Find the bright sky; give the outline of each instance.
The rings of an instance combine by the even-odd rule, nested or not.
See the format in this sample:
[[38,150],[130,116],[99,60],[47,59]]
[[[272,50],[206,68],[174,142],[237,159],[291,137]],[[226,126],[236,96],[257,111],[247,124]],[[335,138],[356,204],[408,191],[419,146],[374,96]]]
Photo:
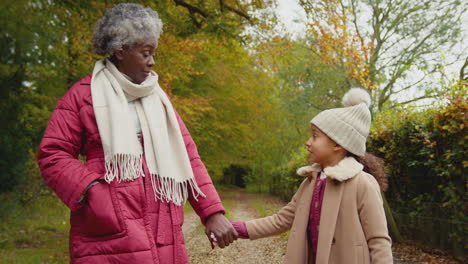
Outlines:
[[297,0],[277,0],[278,4],[277,13],[280,20],[286,25],[290,32],[296,35],[303,35],[306,29],[305,25],[306,21],[306,14],[302,7],[299,5]]
[[[295,36],[300,36],[305,33],[306,13],[298,3],[298,0],[277,0],[278,6],[276,10],[278,16],[281,21],[285,24],[286,29]],[[462,50],[464,54],[468,54],[468,12],[465,12],[462,18],[463,39],[460,43],[455,46],[453,50],[458,52]],[[455,63],[455,64],[448,66],[446,72],[450,74],[455,78],[458,78],[459,71],[464,62],[465,56]],[[449,62],[450,60],[456,58],[448,51],[439,51],[446,56],[446,61]],[[408,94],[402,96],[412,96]]]

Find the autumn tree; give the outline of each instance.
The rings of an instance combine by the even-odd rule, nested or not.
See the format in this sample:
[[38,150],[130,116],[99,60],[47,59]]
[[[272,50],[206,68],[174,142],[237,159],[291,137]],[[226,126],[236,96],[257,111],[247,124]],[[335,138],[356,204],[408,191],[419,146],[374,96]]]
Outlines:
[[11,191],[12,187],[22,182],[24,173],[27,169],[27,161],[34,157],[36,145],[48,116],[48,109],[52,102],[37,94],[31,82],[36,74],[33,69],[34,65],[51,62],[47,51],[49,47],[47,39],[51,37],[50,28],[48,22],[51,17],[50,13],[46,12],[41,16],[24,16],[25,13],[33,14],[42,8],[46,1],[37,1],[33,3],[24,0],[16,1],[5,0],[0,9],[0,50],[3,54],[0,58],[0,114],[0,131],[0,179],[2,183],[0,187],[0,192]]
[[[269,124],[264,130],[256,134],[257,138],[250,147],[256,155],[252,158],[250,164],[252,172],[248,179],[251,185],[257,186],[264,191],[267,185],[272,192],[288,177],[284,170],[294,157],[302,157],[305,152],[304,143],[310,134],[310,128],[309,123],[312,117],[320,111],[329,108],[338,106],[340,101],[335,94],[330,93],[340,87],[344,90],[349,81],[348,74],[342,71],[337,71],[334,65],[326,64],[310,47],[310,38],[292,38],[282,32],[259,32],[260,37],[253,37],[256,41],[251,50],[256,62],[256,67],[267,73],[272,82],[269,93],[274,115],[262,117]],[[301,159],[299,166],[304,165],[306,161]],[[283,190],[289,188],[283,185]]]
[[[255,139],[254,132],[258,127],[265,126],[263,121],[251,122],[251,117],[262,114],[270,109],[266,91],[271,83],[264,72],[256,69],[248,51],[243,46],[245,38],[242,34],[244,26],[262,24],[261,19],[256,18],[254,11],[268,1],[154,1],[140,0],[135,2],[156,9],[164,22],[164,33],[161,37],[155,60],[154,70],[158,72],[161,86],[172,98],[175,106],[192,132],[205,163],[215,179],[221,177],[222,168],[234,163],[245,163],[252,155],[248,147]],[[24,164],[34,164],[34,154],[50,113],[56,101],[76,82],[91,72],[95,61],[101,58],[93,53],[91,41],[94,24],[106,11],[120,1],[72,1],[68,0],[54,1],[36,0],[8,1],[2,1],[0,39],[3,54],[0,60],[1,94],[2,126],[0,130],[1,156],[0,167],[3,185],[0,191],[9,189],[21,181],[28,172]],[[194,14],[193,7],[198,10]]]
[[396,0],[327,0],[323,1],[299,1],[307,13],[310,23],[309,32],[315,40],[311,46],[324,60],[347,72],[351,79],[358,80],[360,85],[372,91],[376,109],[380,110],[387,103],[393,103],[398,96],[406,98],[397,100],[399,104],[407,104],[420,99],[433,97],[437,95],[439,91],[434,85],[429,85],[443,69],[440,60],[441,56],[448,54],[461,55],[452,49],[455,44],[460,43],[461,17],[468,7],[457,0],[414,1]]

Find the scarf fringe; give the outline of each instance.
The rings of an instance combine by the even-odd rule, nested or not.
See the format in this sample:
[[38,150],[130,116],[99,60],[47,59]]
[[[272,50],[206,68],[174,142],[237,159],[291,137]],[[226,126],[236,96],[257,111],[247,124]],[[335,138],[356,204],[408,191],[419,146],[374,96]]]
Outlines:
[[142,164],[143,159],[141,153],[140,155],[128,154],[115,154],[111,157],[105,157],[105,163],[106,173],[104,177],[105,181],[109,183],[116,179],[120,182],[123,181],[133,181],[139,177],[144,175]]
[[[199,196],[206,197],[206,196],[200,189],[195,180],[191,178],[181,182],[176,182],[176,180],[172,178],[159,176],[159,175],[150,173],[150,177],[155,199],[165,202],[172,202],[178,206],[184,205],[187,201],[189,196],[189,187],[193,197],[197,202]],[[111,157],[106,157],[105,165],[106,171],[104,178],[107,183],[111,183],[116,178],[118,182],[125,181],[132,181],[141,176],[145,176],[142,168],[142,155],[124,154],[116,154]]]
[[189,195],[188,188],[189,186],[192,193],[193,198],[197,201],[199,196],[206,197],[206,196],[200,189],[196,183],[194,179],[190,178],[182,182],[176,182],[175,179],[154,174],[150,174],[151,181],[155,197],[155,199],[158,199],[164,202],[172,202],[178,206],[184,205],[187,201]]

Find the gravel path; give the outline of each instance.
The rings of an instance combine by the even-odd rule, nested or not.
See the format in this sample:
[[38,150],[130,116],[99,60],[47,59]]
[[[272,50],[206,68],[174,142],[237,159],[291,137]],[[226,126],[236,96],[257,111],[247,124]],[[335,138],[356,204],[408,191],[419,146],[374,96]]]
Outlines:
[[[211,249],[208,239],[204,233],[204,229],[195,213],[191,210],[186,216],[183,228],[186,241],[186,246],[191,264],[230,263],[255,264],[262,263],[267,263],[271,264],[282,263],[287,241],[277,236],[252,241],[248,240],[239,239],[228,247],[223,249],[217,248]],[[226,209],[230,211],[230,220],[236,221],[247,220],[260,217],[254,205],[266,202],[269,204],[283,204],[279,200],[271,196],[247,194],[237,189],[236,191],[224,193],[225,195],[221,194],[224,203],[232,206]]]
[[[185,216],[185,221],[183,226],[183,230],[186,242],[186,246],[189,258],[191,264],[235,264],[239,263],[244,264],[276,264],[283,263],[287,240],[287,235],[283,235],[260,239],[255,241],[239,239],[225,249],[216,248],[212,250],[206,235],[198,217],[191,209]],[[227,217],[231,220],[236,221],[243,221],[273,214],[286,203],[271,195],[245,193],[242,189],[230,189],[219,193],[228,213]],[[456,261],[450,261],[439,256],[426,254],[429,261],[423,260],[418,256],[422,254],[420,250],[416,248],[413,254],[404,251],[404,247],[400,245],[393,249],[394,258],[394,264],[434,264],[463,263]]]

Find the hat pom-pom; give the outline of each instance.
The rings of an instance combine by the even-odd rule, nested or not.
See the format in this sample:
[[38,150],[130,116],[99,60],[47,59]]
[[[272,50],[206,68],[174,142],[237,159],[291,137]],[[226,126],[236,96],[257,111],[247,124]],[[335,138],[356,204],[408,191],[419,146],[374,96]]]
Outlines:
[[345,94],[342,100],[342,105],[343,103],[344,107],[348,107],[356,105],[363,103],[368,107],[370,107],[371,103],[371,98],[368,92],[365,90],[361,88],[352,88]]

